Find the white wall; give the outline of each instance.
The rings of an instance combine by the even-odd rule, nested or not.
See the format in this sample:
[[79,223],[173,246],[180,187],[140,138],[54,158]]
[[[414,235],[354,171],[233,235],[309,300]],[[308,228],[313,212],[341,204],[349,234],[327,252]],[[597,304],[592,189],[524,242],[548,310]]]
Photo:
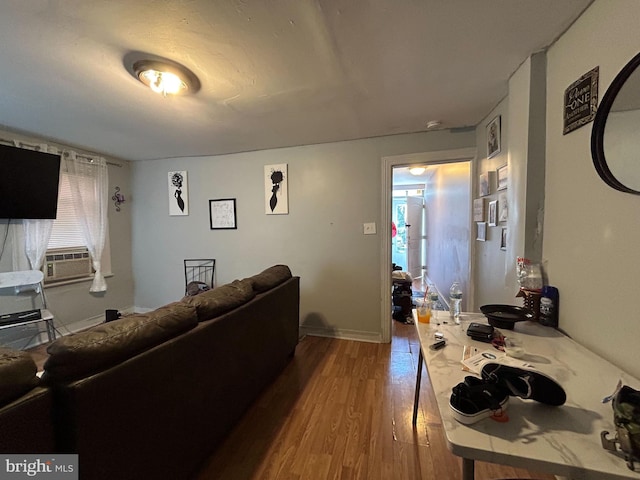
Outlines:
[[[514,283],[515,277],[508,274],[512,266],[511,258],[521,254],[520,245],[524,230],[520,233],[518,227],[519,212],[515,194],[520,191],[517,180],[519,174],[513,159],[509,163],[509,153],[512,148],[510,138],[511,126],[509,100],[504,98],[476,128],[476,140],[478,147],[478,159],[474,177],[474,198],[483,198],[485,203],[485,222],[488,218],[489,203],[498,199],[496,171],[498,167],[511,163],[509,186],[507,190],[509,215],[507,223],[500,223],[494,227],[487,226],[486,242],[478,241],[474,232],[472,238],[474,253],[473,259],[475,267],[474,273],[475,306],[478,310],[481,305],[498,303],[509,304],[519,304],[514,298],[518,286]],[[501,115],[501,152],[491,159],[487,159],[487,126],[497,115]],[[483,197],[479,197],[479,174],[489,173],[490,195]],[[502,227],[508,228],[509,245],[506,251],[500,249]]]
[[467,312],[471,303],[469,294],[470,290],[469,266],[470,258],[469,242],[475,238],[470,230],[470,193],[469,184],[471,161],[439,165],[425,188],[428,276],[442,296],[444,305],[448,300],[449,288],[454,281],[459,281],[463,294],[462,310]]
[[[380,224],[382,203],[381,180],[381,160],[383,156],[451,149],[474,146],[474,131],[456,132],[441,131],[245,153],[212,157],[170,159],[132,164],[134,200],[133,256],[136,290],[136,306],[144,308],[153,308],[180,298],[184,291],[183,258],[215,258],[217,262],[216,281],[220,284],[248,276],[276,263],[288,264],[295,275],[301,276],[301,323],[308,332],[377,341],[381,339],[381,249]],[[289,215],[264,215],[263,165],[287,162],[289,182]],[[190,216],[168,216],[167,171],[187,169],[189,177]],[[238,230],[209,230],[208,199],[237,198]],[[377,222],[378,235],[363,235],[364,222]]]
[[[640,364],[637,360],[638,342],[640,338],[640,311],[637,304],[638,276],[640,269],[640,197],[619,192],[609,187],[601,180],[592,164],[590,149],[591,123],[566,135],[562,134],[563,93],[570,84],[592,68],[599,66],[599,98],[603,95],[613,78],[628,61],[640,51],[640,31],[636,22],[640,15],[640,3],[636,0],[597,0],[547,53],[547,122],[545,226],[543,254],[547,261],[550,282],[560,290],[560,326],[578,341],[612,361],[636,377],[640,377]],[[611,388],[617,379],[611,379]]]
[[[487,226],[487,242],[475,241],[475,289],[476,307],[492,303],[522,305],[522,300],[514,298],[519,288],[516,274],[516,257],[525,257],[534,262],[542,262],[545,162],[544,150],[545,140],[545,75],[546,65],[544,53],[538,53],[524,61],[509,80],[509,95],[477,126],[476,133],[479,154],[478,173],[490,172],[490,195],[485,198],[486,203],[497,200],[500,207],[499,193],[505,193],[508,209],[507,222],[499,222],[495,227]],[[501,116],[502,132],[502,146],[500,154],[490,159],[486,159],[487,147],[486,125],[499,115]],[[496,168],[508,164],[508,188],[498,192]],[[502,228],[507,228],[507,241],[506,250],[500,250]]]

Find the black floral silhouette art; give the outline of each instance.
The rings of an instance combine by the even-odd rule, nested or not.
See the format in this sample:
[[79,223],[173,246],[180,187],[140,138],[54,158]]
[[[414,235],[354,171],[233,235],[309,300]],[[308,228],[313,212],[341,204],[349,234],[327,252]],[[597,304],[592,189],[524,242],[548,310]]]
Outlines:
[[284,180],[284,176],[281,170],[277,170],[272,172],[271,177],[270,177],[273,185],[272,188],[272,195],[269,203],[272,213],[275,209],[278,201],[277,196],[277,192],[279,191],[281,182]]
[[182,191],[181,190],[183,182],[183,175],[177,172],[172,175],[172,180],[171,178],[172,183],[176,189],[174,193],[175,199],[176,197],[177,204],[181,211],[184,212],[185,203],[181,196]]

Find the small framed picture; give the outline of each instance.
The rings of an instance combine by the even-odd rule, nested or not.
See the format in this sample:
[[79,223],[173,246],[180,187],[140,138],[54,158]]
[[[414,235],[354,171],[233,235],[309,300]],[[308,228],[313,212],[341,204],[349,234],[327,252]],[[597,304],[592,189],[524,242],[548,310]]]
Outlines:
[[508,210],[507,195],[505,191],[498,193],[498,222],[507,222],[508,218]]
[[497,171],[497,190],[503,190],[507,188],[508,184],[508,165],[506,164],[496,169],[498,170]]
[[507,239],[507,228],[505,227],[503,227],[501,233],[501,240],[500,249],[504,251],[506,251]]
[[476,223],[477,227],[477,235],[476,240],[481,241],[486,241],[486,226],[487,226],[486,222],[478,222]]
[[485,201],[482,197],[477,199],[474,199],[473,204],[473,220],[477,222],[483,222],[485,219]]
[[210,218],[210,227],[212,230],[219,229],[237,229],[236,212],[236,198],[231,198],[229,199],[221,199],[209,200]]
[[488,223],[489,226],[497,226],[497,212],[498,202],[499,201],[496,200],[489,202]]
[[497,115],[487,126],[487,155],[489,159],[497,155],[501,150],[501,116]]
[[485,196],[489,195],[490,191],[489,184],[489,174],[490,173],[486,172],[484,173],[479,175],[479,195],[481,196]]
[[563,133],[564,135],[585,125],[593,120],[596,114],[598,103],[598,92],[599,66],[596,67],[583,75],[569,86],[565,91],[564,96],[564,126]]

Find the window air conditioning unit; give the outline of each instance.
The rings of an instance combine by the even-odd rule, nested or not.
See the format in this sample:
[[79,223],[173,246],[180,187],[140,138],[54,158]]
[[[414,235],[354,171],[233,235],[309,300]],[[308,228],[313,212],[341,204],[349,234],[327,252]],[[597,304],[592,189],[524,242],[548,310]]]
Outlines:
[[53,249],[47,251],[46,258],[43,267],[44,279],[44,283],[52,283],[72,279],[91,276],[93,272],[91,256],[86,248],[75,248],[73,249]]

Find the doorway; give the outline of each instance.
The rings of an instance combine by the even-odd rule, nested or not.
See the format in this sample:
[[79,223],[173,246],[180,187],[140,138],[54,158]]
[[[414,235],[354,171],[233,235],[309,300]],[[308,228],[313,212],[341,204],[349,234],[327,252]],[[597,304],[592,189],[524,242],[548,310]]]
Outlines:
[[[382,317],[382,338],[386,343],[391,340],[392,281],[390,273],[394,257],[405,261],[403,268],[417,277],[412,286],[417,297],[431,283],[439,293],[444,308],[448,307],[448,291],[453,281],[459,281],[463,287],[463,308],[469,310],[473,308],[472,262],[472,240],[475,236],[471,219],[472,177],[472,162],[476,154],[475,148],[386,157],[382,159],[383,212],[381,227]],[[422,211],[417,224],[414,216],[409,220],[409,204],[414,205],[413,211]],[[408,171],[411,166],[420,166],[424,171],[413,175]],[[413,261],[408,255],[411,237],[413,241]],[[398,212],[402,212],[405,225],[398,225],[395,221],[399,223]],[[400,241],[397,237],[401,227],[405,228]],[[398,252],[398,245],[404,248],[404,252]],[[396,232],[393,237],[394,223]]]
[[[425,276],[426,260],[426,244],[427,237],[424,225],[425,208],[423,192],[425,187],[418,189],[407,189],[402,185],[396,185],[394,180],[392,200],[392,240],[391,251],[393,267],[408,273],[414,281],[413,289],[417,292],[424,292],[422,284]],[[403,170],[403,167],[394,167],[394,179],[398,170]]]

